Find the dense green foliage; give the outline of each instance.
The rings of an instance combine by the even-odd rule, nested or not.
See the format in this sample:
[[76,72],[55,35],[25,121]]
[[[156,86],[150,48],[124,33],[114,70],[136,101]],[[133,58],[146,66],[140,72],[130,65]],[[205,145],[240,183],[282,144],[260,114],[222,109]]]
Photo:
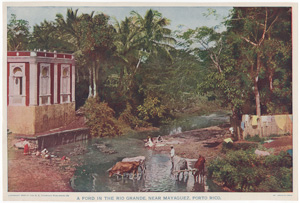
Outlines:
[[28,45],[30,38],[29,26],[29,22],[24,20],[17,19],[16,15],[12,14],[12,15],[7,26],[7,42],[8,50],[13,50],[11,51],[20,50],[24,50],[28,49]]
[[[234,8],[230,18],[224,22],[228,29],[222,33],[217,32],[215,28],[201,27],[194,30],[190,29],[179,36],[186,41],[183,42],[185,47],[201,59],[209,69],[208,76],[199,84],[200,92],[205,93],[213,92],[219,97],[225,105],[229,105],[232,110],[234,115],[240,116],[242,114],[254,114],[258,115],[270,113],[291,113],[291,84],[291,75],[292,71],[291,60],[291,8],[268,8],[261,7],[257,8]],[[201,46],[194,46],[199,43]]]
[[225,153],[232,152],[230,151],[237,150],[248,150],[256,148],[259,146],[258,143],[235,143],[227,142],[229,143],[223,142],[222,145],[222,152]]
[[208,175],[225,186],[233,190],[238,191],[249,192],[253,191],[268,192],[283,192],[292,191],[292,158],[287,154],[289,153],[282,152],[278,155],[272,155],[264,157],[260,157],[253,153],[253,150],[241,150],[237,151],[232,151],[227,154],[225,158],[218,158],[210,162],[208,166]]
[[147,96],[149,97],[145,98],[143,105],[139,105],[137,108],[138,113],[138,117],[142,120],[148,122],[158,125],[160,120],[162,119],[167,112],[166,111],[167,107],[161,104],[160,100],[156,97]]
[[249,135],[247,135],[245,139],[245,140],[253,142],[262,142],[268,138],[259,137],[259,135],[252,136],[252,137]]
[[[101,102],[105,102],[116,112],[115,117],[133,128],[137,126],[158,125],[172,113],[183,111],[189,108],[202,109],[201,113],[222,108],[230,109],[234,118],[241,119],[241,114],[263,114],[292,113],[292,56],[291,9],[287,7],[245,7],[241,8],[235,7],[223,24],[226,29],[221,32],[217,27],[197,27],[193,29],[173,31],[166,27],[172,22],[157,11],[150,9],[143,15],[133,11],[123,20],[113,22],[111,18],[103,13],[78,14],[78,10],[67,9],[66,17],[57,13],[55,21],[44,21],[33,27],[33,32],[29,33],[29,23],[13,15],[8,23],[8,50],[40,49],[74,54],[76,59],[76,108],[82,106],[88,97],[99,97]],[[207,15],[216,13],[210,9]]]
[[122,134],[122,132],[117,121],[114,117],[114,113],[113,109],[110,108],[107,103],[100,102],[98,97],[94,98],[91,98],[87,99],[84,106],[83,107],[84,114],[87,119],[87,124],[90,129],[90,131],[91,135],[96,137],[101,136],[99,137],[110,136],[117,136]]
[[145,121],[141,120],[136,116],[134,114],[132,107],[129,103],[127,103],[126,108],[121,114],[119,118],[119,121],[123,123],[124,123],[132,128],[139,127],[148,127],[150,124]]

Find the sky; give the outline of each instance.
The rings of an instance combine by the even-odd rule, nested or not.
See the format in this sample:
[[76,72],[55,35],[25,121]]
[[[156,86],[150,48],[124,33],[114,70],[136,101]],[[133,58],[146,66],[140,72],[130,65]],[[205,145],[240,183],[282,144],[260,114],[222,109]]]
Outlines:
[[[97,13],[104,13],[110,16],[114,17],[119,21],[125,19],[126,16],[130,16],[130,12],[133,10],[144,16],[146,11],[151,8],[152,9],[157,10],[162,13],[163,17],[165,17],[171,20],[171,23],[168,27],[173,30],[177,30],[179,25],[183,29],[189,28],[194,29],[197,27],[205,26],[212,27],[218,25],[223,21],[224,17],[227,17],[232,7],[165,7],[109,7],[86,7],[88,6],[80,7],[57,7],[50,6],[46,7],[8,7],[7,12],[7,17],[8,21],[11,17],[11,13],[17,15],[17,19],[22,19],[28,21],[32,31],[34,25],[38,24],[45,20],[50,21],[54,21],[57,13],[62,13],[65,17],[67,8],[78,9],[79,15],[82,13],[91,13],[93,10]],[[217,13],[220,17],[210,16],[206,17],[202,14],[208,13],[208,8],[216,9]],[[222,27],[221,30],[225,30]]]

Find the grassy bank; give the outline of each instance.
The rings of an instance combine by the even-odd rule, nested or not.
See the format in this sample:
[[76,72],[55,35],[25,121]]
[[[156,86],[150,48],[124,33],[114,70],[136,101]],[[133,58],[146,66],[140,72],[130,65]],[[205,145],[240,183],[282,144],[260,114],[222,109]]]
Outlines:
[[[207,168],[209,178],[211,178],[218,183],[218,184],[228,188],[233,191],[248,192],[291,192],[293,189],[293,180],[292,176],[293,170],[292,156],[286,152],[286,149],[292,148],[291,136],[273,137],[277,139],[272,142],[274,146],[268,147],[269,143],[263,144],[262,139],[251,139],[251,142],[247,141],[239,143],[229,143],[227,144],[223,143],[222,150],[221,149],[222,155],[210,162]],[[263,156],[258,152],[262,152],[266,155]],[[264,138],[263,140],[271,139],[269,138]]]

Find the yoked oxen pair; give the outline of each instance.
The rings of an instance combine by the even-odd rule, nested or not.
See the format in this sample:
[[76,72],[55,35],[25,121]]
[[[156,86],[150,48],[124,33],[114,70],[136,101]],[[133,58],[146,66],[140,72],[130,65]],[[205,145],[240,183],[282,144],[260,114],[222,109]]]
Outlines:
[[[180,173],[184,174],[183,175],[183,180],[184,178],[185,172],[187,172],[187,176],[191,170],[192,171],[194,176],[195,182],[199,181],[199,180],[202,176],[202,180],[204,180],[204,178],[205,158],[202,156],[200,154],[198,159],[190,159],[184,158],[177,156],[174,157],[174,163],[173,174],[174,172],[176,176],[177,174],[177,179],[179,180]],[[193,165],[194,167],[191,166]],[[194,171],[195,170],[197,171]]]

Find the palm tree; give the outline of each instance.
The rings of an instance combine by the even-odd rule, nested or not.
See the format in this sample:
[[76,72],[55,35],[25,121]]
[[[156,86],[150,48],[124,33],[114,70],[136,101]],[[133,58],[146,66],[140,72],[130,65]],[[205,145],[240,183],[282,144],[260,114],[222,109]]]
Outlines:
[[132,96],[132,90],[134,83],[134,78],[138,71],[142,62],[144,62],[148,59],[151,54],[157,54],[161,52],[165,52],[171,57],[169,50],[173,48],[171,45],[175,43],[175,39],[170,36],[171,30],[165,27],[170,23],[168,19],[162,17],[161,13],[154,11],[150,9],[146,13],[144,17],[143,17],[138,13],[134,11],[131,12],[131,17],[125,19],[121,24],[117,22],[115,26],[117,33],[115,41],[116,50],[116,54],[124,64],[123,68],[120,72],[120,78],[119,87],[124,87],[121,85],[124,75],[127,83],[129,98],[133,97]]
[[[126,16],[125,20],[120,23],[116,21],[115,27],[117,34],[115,35],[114,44],[116,48],[115,55],[118,58],[121,65],[119,81],[119,89],[122,91],[125,86],[128,86],[127,81],[128,83],[128,77],[132,72],[131,67],[135,65],[140,55],[139,51],[142,41],[141,33],[139,32],[139,28],[135,25],[131,17],[127,18]],[[125,77],[125,80],[122,79]]]
[[95,97],[98,93],[97,84],[101,83],[101,77],[104,70],[103,64],[105,64],[111,58],[113,46],[113,40],[114,30],[112,25],[108,25],[109,17],[104,14],[98,14],[94,16],[94,11],[89,15],[84,13],[81,17],[81,22],[85,28],[84,41],[82,44],[83,53],[93,62],[90,68],[90,73],[93,84],[93,88],[92,95]]
[[77,8],[74,12],[72,9],[67,9],[67,16],[65,21],[64,18],[62,14],[57,14],[56,17],[56,21],[59,26],[62,33],[65,38],[68,39],[69,42],[71,42],[76,45],[77,50],[80,50],[82,41],[83,31],[79,25],[81,20],[79,16],[77,15],[78,11],[78,9]]
[[[85,29],[84,28],[81,24],[81,18],[78,14],[78,10],[77,8],[74,12],[72,9],[67,9],[67,16],[65,20],[62,14],[56,14],[56,19],[57,31],[59,34],[59,39],[67,42],[73,46],[73,53],[75,56],[77,64],[76,73],[77,82],[79,82],[80,81],[79,72],[84,73],[84,78],[86,72],[83,67],[85,67],[88,61],[84,55],[83,54],[82,48],[82,44],[84,41],[84,33]],[[91,95],[92,90],[91,86],[92,82],[89,82],[89,95]]]
[[171,34],[171,30],[165,27],[170,24],[170,22],[167,18],[163,18],[161,13],[157,11],[150,9],[145,13],[144,19],[141,15],[134,11],[131,12],[131,15],[133,15],[133,19],[135,22],[141,29],[143,33],[143,42],[144,44],[143,49],[148,52],[154,52],[156,55],[160,49],[162,51],[168,52],[168,50],[174,48],[170,45],[176,44],[176,40],[172,37],[170,36]]
[[[88,48],[86,44],[87,44],[87,35],[89,32],[89,23],[93,17],[94,11],[90,15],[86,14],[78,15],[78,8],[74,11],[71,9],[67,9],[67,14],[65,20],[62,14],[56,14],[56,22],[58,25],[61,36],[67,41],[75,46],[73,52],[76,57],[78,66],[76,67],[80,67],[85,70],[87,66],[88,67],[89,89],[89,97],[94,96],[94,90],[93,86],[94,82],[93,83],[92,64],[93,64],[90,58],[90,56],[85,54]],[[79,76],[78,72],[81,71],[77,68],[76,71],[78,76]],[[80,72],[85,72],[84,70]],[[79,79],[79,77],[76,78]]]

